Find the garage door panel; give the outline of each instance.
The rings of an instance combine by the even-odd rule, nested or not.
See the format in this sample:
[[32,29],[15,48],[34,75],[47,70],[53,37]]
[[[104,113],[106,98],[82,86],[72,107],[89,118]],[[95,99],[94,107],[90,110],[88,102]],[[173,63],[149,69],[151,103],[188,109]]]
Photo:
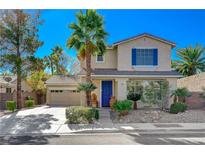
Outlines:
[[66,91],[62,91],[64,92],[51,92],[50,104],[61,105],[69,106],[80,105],[80,93],[78,92]]

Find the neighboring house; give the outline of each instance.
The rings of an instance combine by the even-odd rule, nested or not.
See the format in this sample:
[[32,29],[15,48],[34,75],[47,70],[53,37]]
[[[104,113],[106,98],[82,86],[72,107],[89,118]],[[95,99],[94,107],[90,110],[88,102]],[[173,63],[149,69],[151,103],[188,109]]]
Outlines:
[[[0,93],[14,93],[12,92],[16,91],[17,87],[17,80],[16,76],[0,76]],[[22,85],[22,92],[32,92],[32,90],[30,86],[29,86],[25,80],[22,80],[21,87]]]
[[186,103],[187,103],[189,108],[196,109],[200,109],[205,107],[205,100],[200,97],[200,94],[204,91],[201,89],[205,88],[205,72],[198,74],[187,77],[182,78],[177,80],[177,87],[182,88],[182,87],[186,87],[191,93],[192,94],[191,96],[186,98]]
[[[17,99],[16,100],[17,84],[17,80],[16,76],[0,76],[0,109],[5,109],[5,102],[8,100],[12,100],[16,101]],[[21,87],[22,85],[22,103],[24,103],[26,97],[29,96],[30,96],[36,100],[36,97],[35,93],[33,93],[31,88],[24,79],[23,81],[22,79]]]
[[[97,96],[99,103],[100,107],[109,107],[109,101],[111,96],[115,96],[119,100],[126,99],[128,92],[137,90],[137,83],[142,80],[146,84],[150,81],[159,82],[166,79],[169,83],[171,90],[175,89],[177,85],[177,78],[182,77],[178,72],[171,70],[171,50],[177,45],[172,42],[156,36],[150,34],[144,33],[134,37],[119,41],[108,47],[107,51],[104,55],[92,56],[91,62],[92,70],[92,79],[93,83],[98,87],[94,92]],[[85,82],[85,72],[81,71],[74,80],[73,77],[65,76],[56,76],[52,77],[46,82],[47,86],[47,103],[50,104],[61,105],[59,104],[68,105],[81,105],[85,104],[85,94],[82,92],[79,93],[76,91],[78,83]],[[169,105],[173,101],[171,97],[169,100]],[[80,66],[84,66],[84,62],[82,62]]]
[[16,79],[16,77],[14,76],[0,76],[0,93],[12,93],[13,92],[15,88],[15,84],[13,83]]

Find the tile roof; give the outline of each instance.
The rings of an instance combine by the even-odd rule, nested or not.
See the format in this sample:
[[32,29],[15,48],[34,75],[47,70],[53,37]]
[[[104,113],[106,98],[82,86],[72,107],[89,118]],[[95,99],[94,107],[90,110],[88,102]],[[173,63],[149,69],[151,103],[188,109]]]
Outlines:
[[55,75],[53,76],[46,81],[46,84],[77,84],[78,83],[76,77],[72,76],[64,75]]
[[[119,71],[116,69],[95,69],[92,71],[92,75],[99,75],[97,76],[102,75],[103,77],[103,75],[107,76],[108,75],[119,76],[123,75],[121,76],[127,76],[125,75],[130,76],[156,76],[154,75],[159,76],[181,76],[181,74],[175,71]],[[80,75],[84,75],[85,73],[86,72],[81,72]]]

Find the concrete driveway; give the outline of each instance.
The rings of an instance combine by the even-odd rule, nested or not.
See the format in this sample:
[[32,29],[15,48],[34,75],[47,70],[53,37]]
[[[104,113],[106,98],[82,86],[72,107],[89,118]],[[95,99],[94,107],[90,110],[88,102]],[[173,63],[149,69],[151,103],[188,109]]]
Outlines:
[[10,114],[0,117],[0,135],[18,135],[33,134],[56,133],[59,128],[64,124],[66,120],[65,115],[65,107],[58,107],[40,106],[42,107],[38,107],[30,109],[23,110]]
[[[15,135],[19,136],[28,135],[46,135],[67,134],[77,132],[91,131],[102,130],[116,130],[116,128],[114,128],[113,124],[107,116],[103,115],[100,120],[97,122],[93,124],[65,124],[66,120],[65,115],[65,107],[58,107],[43,106],[39,107],[35,107],[37,108],[23,110],[10,114],[0,117],[0,136],[9,135]],[[102,110],[104,114],[109,115],[109,112],[106,110]]]

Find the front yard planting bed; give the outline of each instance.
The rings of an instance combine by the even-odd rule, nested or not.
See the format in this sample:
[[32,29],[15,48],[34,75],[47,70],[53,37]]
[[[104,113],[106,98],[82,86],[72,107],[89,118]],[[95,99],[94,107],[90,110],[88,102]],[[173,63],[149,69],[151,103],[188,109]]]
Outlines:
[[113,123],[205,123],[205,109],[197,110],[188,110],[182,113],[175,114],[171,114],[168,112],[163,111],[158,109],[140,109],[136,110],[131,110],[128,115],[119,117],[117,113],[113,111],[110,112]]
[[95,123],[93,122],[99,119],[99,110],[95,108],[90,107],[76,106],[73,106],[66,108],[66,113],[65,111],[67,121],[65,122],[68,124],[86,124]]

